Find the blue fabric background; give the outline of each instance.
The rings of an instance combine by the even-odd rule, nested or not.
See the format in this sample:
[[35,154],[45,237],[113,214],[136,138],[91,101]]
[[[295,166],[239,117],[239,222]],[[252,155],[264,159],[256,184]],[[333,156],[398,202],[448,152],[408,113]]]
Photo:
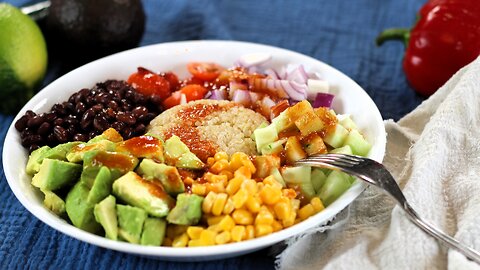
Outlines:
[[[279,1],[237,0],[194,1],[182,0],[175,1],[143,0],[147,16],[146,30],[140,46],[171,41],[201,39],[240,40],[267,44],[294,50],[321,60],[335,67],[352,78],[364,88],[378,106],[384,119],[398,119],[416,107],[423,100],[407,85],[401,65],[404,49],[402,43],[390,42],[379,48],[374,45],[375,38],[383,29],[391,27],[410,27],[415,19],[415,13],[426,0],[330,0]],[[108,250],[84,243],[62,234],[39,221],[20,204],[8,187],[2,168],[0,187],[0,269],[28,268],[57,269],[114,269],[118,268],[161,269],[273,269],[274,257],[268,249],[232,259],[195,263],[179,263],[155,260]],[[54,59],[50,64],[45,85],[61,75],[60,60]],[[0,115],[0,134],[2,149],[4,136],[14,116]],[[29,1],[7,0],[11,5],[22,6]]]

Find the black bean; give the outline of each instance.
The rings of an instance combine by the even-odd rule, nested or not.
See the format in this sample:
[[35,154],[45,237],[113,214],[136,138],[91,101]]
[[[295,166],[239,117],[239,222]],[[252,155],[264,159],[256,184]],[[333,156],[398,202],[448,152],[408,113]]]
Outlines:
[[32,128],[38,127],[39,126],[44,122],[44,118],[42,116],[38,115],[35,116],[29,119],[27,123],[27,127]]
[[146,115],[148,113],[148,109],[146,107],[142,106],[139,106],[135,107],[132,111],[132,115],[136,118],[138,118],[142,116],[142,115]]
[[45,121],[50,123],[54,121],[57,117],[55,114],[56,113],[49,112],[51,113],[46,113],[45,116]]
[[64,119],[62,118],[57,118],[53,121],[53,125],[56,126],[62,126],[64,123]]
[[103,105],[101,104],[97,104],[91,107],[91,109],[96,113],[100,112],[103,108]]
[[78,124],[79,122],[75,115],[70,115],[68,116],[64,119],[66,124],[66,125],[71,126],[79,125]]
[[116,119],[119,121],[123,122],[128,125],[134,125],[136,123],[136,119],[133,117],[131,113],[127,111],[128,112],[121,112],[117,113]]
[[136,136],[144,134],[146,130],[146,126],[143,124],[139,124],[135,127],[134,131],[135,135],[138,135]]
[[116,116],[116,114],[115,110],[111,108],[107,108],[105,111],[105,115],[108,121],[109,120],[114,120]]
[[80,141],[84,142],[88,140],[88,136],[84,134],[78,133],[74,135],[72,139],[75,141]]
[[49,133],[51,126],[51,124],[47,122],[43,122],[39,127],[38,126],[37,133],[43,136],[43,135],[47,135]]
[[29,116],[26,114],[25,114],[17,120],[15,124],[15,128],[19,131],[20,131],[24,130],[27,126],[27,123],[29,119]]
[[80,101],[81,102],[77,102],[75,106],[75,112],[77,115],[81,115],[85,112],[86,108],[85,104],[84,103]]
[[31,110],[27,110],[25,114],[30,117],[32,117],[36,115],[36,113]]
[[109,125],[109,124],[107,120],[104,116],[100,115],[99,115],[95,117],[93,121],[93,125],[96,130],[103,131],[107,129]]
[[67,141],[68,139],[68,135],[66,131],[63,127],[59,126],[54,126],[53,131],[56,138],[60,143],[63,143]]
[[31,144],[28,148],[29,153],[30,153],[39,148],[41,147],[37,144]]
[[118,108],[119,107],[117,102],[113,100],[110,100],[107,105],[107,107],[113,109],[113,110],[117,110]]
[[120,132],[124,139],[128,139],[132,137],[133,136],[133,132],[134,130],[130,127],[126,127]]
[[59,104],[57,103],[52,106],[52,110],[53,112],[58,114],[58,115],[62,116],[68,113],[67,112],[67,111],[65,107],[63,106],[65,105]]
[[126,124],[122,122],[118,121],[111,124],[112,129],[113,128],[118,132],[119,132],[125,128],[126,126]]

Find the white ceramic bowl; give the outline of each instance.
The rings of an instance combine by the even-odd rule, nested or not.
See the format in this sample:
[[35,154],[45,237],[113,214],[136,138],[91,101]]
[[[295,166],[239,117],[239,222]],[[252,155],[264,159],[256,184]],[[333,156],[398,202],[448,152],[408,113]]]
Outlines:
[[[80,67],[56,80],[42,90],[28,102],[15,118],[13,123],[29,109],[38,112],[49,111],[53,104],[67,100],[72,93],[84,88],[90,88],[97,82],[101,82],[107,79],[126,79],[139,65],[158,72],[172,70],[182,78],[187,76],[186,64],[191,61],[212,61],[228,67],[241,55],[254,52],[269,52],[272,56],[271,66],[276,67],[290,63],[302,64],[310,70],[317,72],[331,84],[335,97],[333,107],[337,113],[349,113],[366,137],[373,145],[369,157],[381,162],[385,153],[386,136],[382,118],[377,107],[363,89],[347,76],[328,65],[310,57],[291,51],[270,46],[234,41],[189,41],[159,44],[134,49],[106,57]],[[21,146],[19,134],[12,124],[5,139],[3,154],[3,167],[8,182],[15,195],[28,211],[51,227],[76,239],[106,248],[124,252],[176,261],[210,260],[242,255],[275,244],[311,228],[327,222],[354,200],[365,188],[364,183],[358,182],[327,208],[314,216],[298,224],[267,236],[243,242],[224,245],[196,248],[177,248],[144,246],[114,241],[77,229],[45,208],[42,203],[43,195],[30,184],[31,178],[24,172],[29,153]]]

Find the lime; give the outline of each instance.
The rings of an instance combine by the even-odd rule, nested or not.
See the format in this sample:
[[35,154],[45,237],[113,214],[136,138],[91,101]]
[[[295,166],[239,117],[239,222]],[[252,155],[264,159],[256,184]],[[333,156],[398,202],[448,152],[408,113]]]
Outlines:
[[4,3],[0,3],[0,105],[0,112],[9,114],[18,111],[33,95],[35,90],[41,83],[45,75],[47,64],[47,54],[46,43],[42,33],[37,24],[28,16],[24,14],[17,8],[11,5]]

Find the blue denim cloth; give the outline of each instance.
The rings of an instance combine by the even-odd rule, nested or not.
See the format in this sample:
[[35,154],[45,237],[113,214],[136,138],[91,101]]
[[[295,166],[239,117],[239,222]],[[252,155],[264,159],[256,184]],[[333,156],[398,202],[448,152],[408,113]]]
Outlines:
[[[416,12],[426,0],[339,0],[335,1],[321,0],[288,1],[282,0],[255,1],[251,0],[224,1],[218,0],[213,1],[199,0],[195,1],[181,0],[175,1],[143,0],[147,18],[146,30],[140,45],[182,40],[211,39],[248,41],[272,45],[300,52],[330,64],[349,76],[364,88],[378,106],[384,119],[398,119],[415,108],[422,100],[407,84],[401,65],[404,48],[401,42],[387,43],[381,47],[375,47],[374,39],[383,29],[391,27],[410,27],[414,22]],[[2,172],[0,186],[0,269],[26,268],[59,269],[115,269],[119,268],[196,269],[273,269],[274,257],[268,249],[230,259],[196,263],[177,263],[145,258],[100,248],[74,239],[58,232],[38,220],[25,209],[13,195]],[[51,61],[44,85],[62,75],[59,59]],[[3,147],[3,138],[14,117],[0,114],[0,131]],[[7,0],[11,5],[24,6],[28,1]]]

